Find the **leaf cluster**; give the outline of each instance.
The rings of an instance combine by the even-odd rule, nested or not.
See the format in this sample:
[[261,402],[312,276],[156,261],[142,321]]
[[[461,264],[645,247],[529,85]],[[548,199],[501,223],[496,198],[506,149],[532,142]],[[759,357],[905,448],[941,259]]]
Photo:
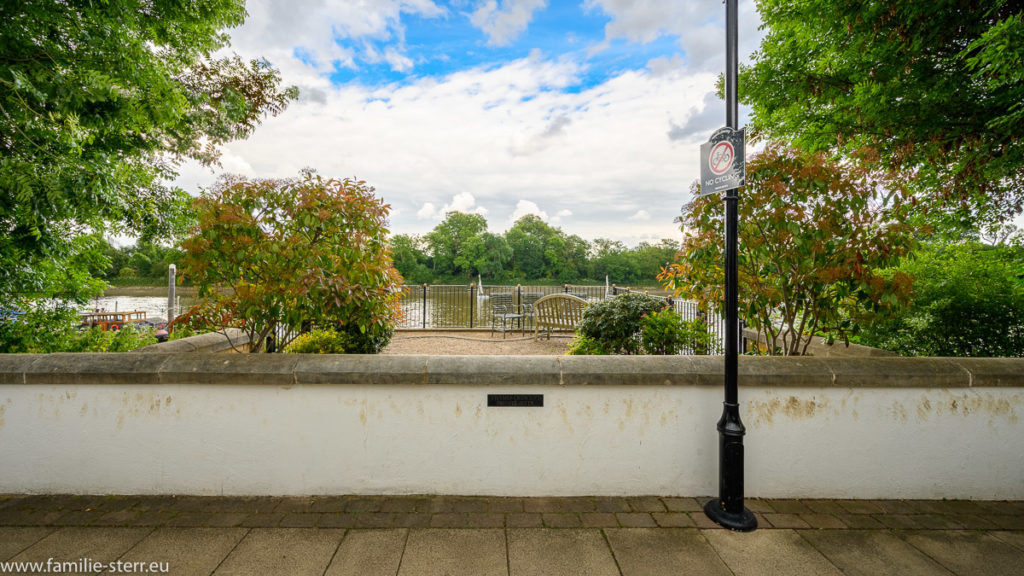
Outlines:
[[806,150],[848,155],[868,145],[879,152],[874,165],[884,170],[900,170],[921,196],[936,204],[932,219],[952,223],[1003,219],[1019,213],[1024,205],[1024,106],[1024,69],[1019,65],[1024,57],[1024,8],[1018,0],[915,2],[866,2],[859,0],[818,0],[802,2],[759,0],[758,7],[767,33],[750,66],[740,71],[740,99],[751,106],[754,132],[762,138],[787,140]]
[[29,309],[24,315],[0,320],[0,353],[51,353],[74,352],[128,352],[158,342],[152,330],[138,330],[131,326],[127,326],[117,331],[104,331],[98,327],[82,330],[77,329],[79,318],[77,312],[72,308],[58,307],[50,308]]
[[[821,332],[832,338],[847,339],[875,314],[881,314],[907,301],[913,281],[905,273],[883,278],[875,270],[894,265],[915,246],[918,229],[905,222],[905,213],[914,204],[911,195],[895,180],[854,162],[836,163],[821,153],[812,154],[775,144],[747,163],[747,186],[741,190],[738,203],[739,237],[738,261],[740,313],[749,327],[759,330],[774,349],[786,354],[804,354],[811,335]],[[679,220],[684,232],[683,248],[676,262],[659,277],[678,293],[720,310],[724,300],[724,202],[718,195],[708,195],[688,205]]]
[[911,303],[892,317],[871,325],[859,336],[860,343],[891,350],[907,356],[1024,357],[1024,254],[1012,248],[989,248],[976,243],[967,243],[958,245],[931,245],[905,259],[897,266],[883,272],[888,276],[903,274],[916,278]]
[[577,333],[582,337],[591,339],[600,345],[606,354],[641,354],[642,346],[639,336],[643,327],[645,316],[659,311],[666,306],[665,302],[641,293],[627,293],[588,305],[584,310],[582,317],[577,327]]
[[345,354],[352,348],[353,342],[347,334],[328,329],[316,329],[298,336],[284,349],[285,353],[323,354]]
[[173,238],[190,223],[188,194],[166,186],[181,161],[192,158],[208,165],[217,161],[218,145],[248,135],[266,114],[278,114],[297,93],[293,88],[279,89],[279,73],[264,62],[245,62],[237,57],[217,58],[212,53],[227,45],[227,35],[219,31],[240,24],[245,16],[242,0],[210,0],[196,3],[171,0],[76,1],[28,0],[0,3],[0,141],[0,300],[9,294],[52,289],[39,272],[50,261],[68,269],[82,252],[74,241],[81,236],[106,232],[162,239]]
[[353,338],[353,352],[376,353],[386,345],[401,314],[399,298],[402,279],[393,266],[387,240],[386,218],[390,207],[374,196],[374,189],[362,181],[327,179],[307,173],[303,178],[286,180],[251,180],[225,176],[212,191],[195,201],[199,222],[194,235],[184,242],[183,277],[199,288],[199,301],[180,321],[208,328],[239,327],[250,336],[250,351],[259,351],[279,324],[297,331],[305,325],[333,328]]

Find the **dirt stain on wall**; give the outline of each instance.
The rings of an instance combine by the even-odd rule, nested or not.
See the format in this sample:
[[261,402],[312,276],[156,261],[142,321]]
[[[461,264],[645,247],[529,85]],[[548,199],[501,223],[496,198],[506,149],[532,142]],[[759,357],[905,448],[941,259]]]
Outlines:
[[810,419],[822,413],[829,408],[829,402],[827,398],[821,398],[814,396],[809,399],[802,399],[792,395],[786,398],[774,398],[764,401],[755,399],[748,402],[749,410],[753,417],[754,425],[772,425],[777,418],[783,417],[789,420],[799,420]]
[[947,390],[940,390],[940,398],[935,398],[935,394],[922,397],[917,406],[917,412],[920,420],[926,420],[931,416],[937,416],[950,415],[964,417],[980,414],[987,415],[992,418],[1004,419],[1011,424],[1016,424],[1018,420],[1017,409],[1024,404],[1024,396],[1017,394],[1006,396],[998,396],[990,393],[966,392],[954,393]]

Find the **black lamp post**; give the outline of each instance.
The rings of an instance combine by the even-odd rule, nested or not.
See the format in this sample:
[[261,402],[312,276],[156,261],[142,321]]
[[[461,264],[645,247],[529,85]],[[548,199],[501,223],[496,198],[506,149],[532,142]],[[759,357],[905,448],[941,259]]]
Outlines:
[[[743,437],[746,433],[738,411],[738,354],[739,334],[737,289],[738,279],[737,268],[738,220],[737,208],[739,197],[737,188],[726,190],[725,303],[725,396],[722,415],[717,425],[720,443],[719,480],[719,498],[709,501],[704,508],[706,515],[721,526],[738,531],[751,531],[757,528],[756,518],[744,505]],[[726,102],[726,126],[734,130],[738,129],[738,99],[737,95],[738,73],[738,27],[737,0],[726,0],[726,71],[725,80]]]

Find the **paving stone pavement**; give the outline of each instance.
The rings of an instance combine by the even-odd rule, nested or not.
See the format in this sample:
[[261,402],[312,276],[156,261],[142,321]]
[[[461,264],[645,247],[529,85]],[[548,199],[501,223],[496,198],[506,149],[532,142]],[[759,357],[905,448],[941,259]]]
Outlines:
[[154,496],[0,495],[0,574],[81,573],[101,567],[105,572],[216,575],[416,576],[420,575],[523,576],[797,575],[975,574],[1024,576],[1024,501],[798,500],[746,499],[746,505],[758,517],[758,531],[742,534],[721,529],[706,518],[701,507],[709,498],[630,497],[626,498],[521,498],[414,496],[236,497]]

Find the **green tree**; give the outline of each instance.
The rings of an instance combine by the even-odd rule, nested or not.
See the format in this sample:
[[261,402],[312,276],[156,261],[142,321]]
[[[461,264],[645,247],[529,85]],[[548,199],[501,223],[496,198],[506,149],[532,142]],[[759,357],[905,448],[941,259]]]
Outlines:
[[989,248],[972,242],[958,245],[931,245],[907,258],[896,268],[886,271],[887,275],[904,274],[915,279],[911,304],[892,317],[873,324],[860,335],[861,343],[894,351],[907,356],[1024,357],[1024,278],[1021,274],[1024,257],[1011,247]]
[[528,214],[517,220],[504,236],[513,253],[513,269],[516,276],[526,279],[538,279],[543,278],[546,264],[545,254],[549,240],[556,235],[556,231],[536,215]]
[[[774,145],[747,163],[747,186],[741,190],[739,205],[739,246],[738,259],[740,314],[751,328],[758,330],[769,344],[769,354],[803,355],[812,335],[823,333],[831,338],[846,338],[861,328],[868,314],[884,312],[907,301],[912,282],[904,273],[885,278],[874,270],[894,265],[915,246],[914,227],[903,222],[906,207],[896,181],[887,180],[855,164],[830,162],[822,153],[812,154]],[[660,278],[679,293],[721,310],[724,299],[724,201],[714,193],[692,202],[680,218],[685,236],[679,259]],[[887,207],[882,205],[878,190],[891,190]]]
[[596,279],[603,279],[607,276],[611,282],[619,283],[629,285],[633,276],[634,263],[629,257],[627,247],[621,242],[599,237],[592,244],[590,260],[593,273]]
[[420,284],[432,282],[434,277],[430,267],[431,262],[426,253],[426,244],[423,238],[415,235],[398,234],[391,237],[390,242],[393,260],[395,267],[408,284]]
[[752,126],[759,135],[789,141],[807,150],[849,154],[868,145],[878,151],[877,167],[902,169],[919,193],[946,205],[943,211],[932,210],[932,220],[944,213],[944,221],[971,225],[973,220],[999,220],[1020,212],[1024,201],[1024,72],[1024,26],[1021,3],[1016,0],[945,0],[937,2],[830,0],[795,2],[787,0],[759,0],[759,9],[767,34],[750,68],[740,73],[741,100],[752,107]]
[[425,236],[434,264],[435,275],[453,278],[470,279],[475,272],[475,261],[479,254],[466,254],[467,248],[479,250],[479,241],[475,239],[487,230],[487,222],[483,215],[453,211],[446,213],[444,220]]
[[467,248],[467,252],[473,254],[473,267],[481,277],[489,279],[494,282],[501,282],[507,280],[506,266],[512,261],[512,250],[503,236],[487,232],[477,236],[470,242],[471,246]]
[[518,219],[505,234],[505,238],[512,251],[512,264],[514,272],[517,276],[528,280],[543,279],[573,282],[583,277],[586,267],[589,244],[578,236],[565,234],[562,230],[548,225],[538,215],[528,214]]
[[663,239],[657,244],[642,242],[631,252],[630,256],[634,263],[633,275],[629,281],[636,284],[648,284],[654,281],[664,268],[670,265],[680,248],[680,242],[669,239]]
[[399,294],[402,280],[392,264],[385,228],[389,206],[378,200],[363,181],[325,179],[308,174],[301,180],[248,180],[223,177],[214,190],[196,201],[199,223],[196,234],[184,242],[184,273],[199,289],[200,300],[181,321],[206,328],[239,327],[250,336],[249,351],[258,352],[279,324],[297,330],[306,323],[325,328],[334,328],[350,337],[353,353],[377,353],[386,345],[401,314]]
[[[250,135],[265,114],[278,114],[297,93],[296,89],[279,90],[279,74],[264,61],[246,62],[237,57],[216,58],[211,55],[229,42],[222,30],[240,24],[245,16],[242,0],[208,0],[200,3],[169,0],[78,1],[26,0],[0,3],[0,139],[0,301],[0,306],[17,293],[52,293],[77,273],[70,268],[84,258],[82,237],[110,231],[150,238],[169,238],[188,221],[188,195],[162,183],[174,177],[177,164],[189,158],[208,164],[217,162],[219,144]],[[56,277],[46,271],[51,262],[58,262]]]

